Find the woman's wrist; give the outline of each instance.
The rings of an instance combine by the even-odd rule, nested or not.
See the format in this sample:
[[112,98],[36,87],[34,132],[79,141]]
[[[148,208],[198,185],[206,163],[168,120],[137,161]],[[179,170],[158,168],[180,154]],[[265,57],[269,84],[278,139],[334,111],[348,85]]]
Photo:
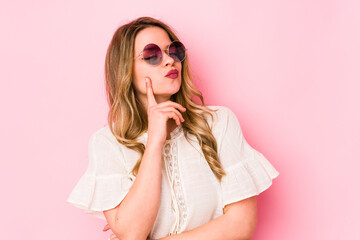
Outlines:
[[150,150],[151,152],[156,151],[160,151],[161,153],[164,143],[164,141],[158,140],[154,140],[150,139],[150,140],[148,139],[145,150]]

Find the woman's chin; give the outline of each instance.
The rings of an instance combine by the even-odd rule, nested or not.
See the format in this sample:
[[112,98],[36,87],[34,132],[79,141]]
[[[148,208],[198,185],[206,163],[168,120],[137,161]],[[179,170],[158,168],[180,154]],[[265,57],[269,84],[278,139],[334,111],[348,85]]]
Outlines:
[[172,95],[176,94],[179,90],[180,89],[174,89],[172,90],[166,91],[156,92],[153,94],[157,97],[166,98],[170,99]]

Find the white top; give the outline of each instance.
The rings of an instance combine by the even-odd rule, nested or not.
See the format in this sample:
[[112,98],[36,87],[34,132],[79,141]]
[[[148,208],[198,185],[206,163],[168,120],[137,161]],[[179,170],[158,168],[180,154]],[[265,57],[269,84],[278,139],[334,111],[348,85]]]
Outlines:
[[[160,205],[156,219],[149,237],[155,240],[169,235],[191,230],[212,220],[223,214],[223,207],[227,204],[239,201],[259,194],[271,186],[272,180],[280,174],[262,154],[250,146],[245,139],[236,116],[229,108],[222,106],[207,106],[212,109],[219,109],[214,115],[214,123],[212,132],[217,141],[219,157],[223,168],[227,174],[220,183],[211,170],[194,135],[189,135],[191,139],[190,143],[186,140],[181,124],[170,133],[171,139],[165,141],[163,148],[162,180]],[[103,211],[114,208],[122,201],[132,185],[135,178],[131,171],[141,154],[120,144],[112,134],[108,125],[93,133],[89,141],[89,166],[71,193],[67,201],[75,206],[85,210],[90,214],[105,220]],[[146,146],[147,138],[147,132],[137,139]],[[211,125],[211,117],[206,115],[210,127]]]

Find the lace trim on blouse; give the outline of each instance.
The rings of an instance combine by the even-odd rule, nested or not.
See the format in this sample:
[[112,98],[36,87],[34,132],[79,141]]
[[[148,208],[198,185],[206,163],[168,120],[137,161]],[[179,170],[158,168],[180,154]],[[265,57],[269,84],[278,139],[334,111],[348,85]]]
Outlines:
[[165,141],[163,152],[165,167],[170,185],[171,194],[172,200],[171,206],[175,216],[175,222],[172,227],[168,235],[171,235],[179,233],[183,227],[186,221],[187,217],[187,212],[180,176],[178,165],[178,160],[177,155],[178,153],[177,142],[173,140],[181,134],[182,130],[181,124],[170,133],[171,139]]

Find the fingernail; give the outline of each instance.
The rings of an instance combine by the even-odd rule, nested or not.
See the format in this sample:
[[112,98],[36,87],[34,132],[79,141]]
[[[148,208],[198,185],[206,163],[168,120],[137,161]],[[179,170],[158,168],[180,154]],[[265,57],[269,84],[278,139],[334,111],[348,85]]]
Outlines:
[[148,81],[148,78],[145,78],[145,82],[148,83],[149,79]]

